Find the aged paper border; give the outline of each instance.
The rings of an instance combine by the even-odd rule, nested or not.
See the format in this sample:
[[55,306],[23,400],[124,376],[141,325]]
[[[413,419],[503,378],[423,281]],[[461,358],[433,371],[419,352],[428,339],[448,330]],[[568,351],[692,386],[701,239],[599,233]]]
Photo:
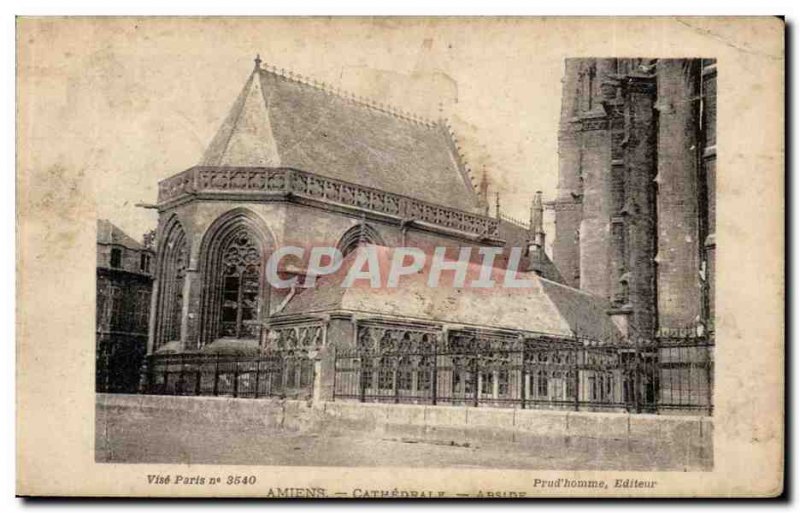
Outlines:
[[[29,137],[31,126],[43,120],[27,118],[25,106],[48,84],[36,76],[35,64],[23,45],[18,46],[17,274],[17,493],[25,495],[186,496],[264,496],[266,487],[321,487],[353,496],[353,490],[444,490],[449,497],[488,491],[518,490],[541,496],[585,495],[708,496],[773,496],[781,492],[783,476],[784,364],[784,68],[783,23],[775,18],[689,18],[633,19],[592,19],[598,38],[562,37],[573,19],[530,20],[535,45],[544,45],[559,32],[564,57],[599,56],[717,57],[718,61],[718,260],[714,470],[710,472],[577,472],[492,470],[203,466],[203,471],[257,475],[257,488],[148,487],[145,474],[187,472],[187,465],[147,465],[95,464],[94,459],[94,279],[95,221],[92,193],[79,169],[66,167],[56,175],[36,167],[35,153],[46,142]],[[612,480],[619,477],[658,480],[656,490],[532,490],[531,481],[538,476]],[[36,19],[19,19],[18,42],[37,29]],[[188,20],[175,19],[176,27]]]

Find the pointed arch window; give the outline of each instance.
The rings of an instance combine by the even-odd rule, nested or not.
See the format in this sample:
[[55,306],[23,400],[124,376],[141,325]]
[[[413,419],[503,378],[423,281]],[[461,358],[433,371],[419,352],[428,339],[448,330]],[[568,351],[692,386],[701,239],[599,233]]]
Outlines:
[[338,242],[337,247],[344,257],[346,256],[357,248],[362,245],[374,244],[379,245],[385,245],[379,233],[371,226],[363,222],[354,226],[344,233]]
[[261,338],[263,316],[268,315],[268,309],[264,306],[270,304],[270,290],[263,280],[264,266],[274,241],[269,234],[269,230],[257,215],[244,209],[235,209],[220,216],[207,230],[200,245],[200,272],[202,286],[198,342],[201,347],[223,337],[256,340]]
[[183,292],[188,260],[188,247],[185,233],[177,219],[173,219],[166,226],[163,233],[163,242],[158,245],[158,268],[157,275],[159,280],[158,291],[158,305],[156,331],[156,349],[167,342],[180,340],[183,308],[184,301]]
[[167,335],[165,341],[178,340],[181,338],[181,327],[183,304],[183,288],[185,279],[187,264],[187,250],[185,239],[182,239],[176,243],[174,259],[171,268],[172,273],[169,278],[167,298],[168,303],[167,308],[169,312],[168,317],[168,323],[166,331]]
[[227,243],[222,249],[221,269],[222,279],[221,312],[221,335],[226,337],[245,338],[256,338],[258,334],[258,315],[260,291],[260,280],[262,264],[262,257],[258,242],[246,228],[240,228],[228,239]]

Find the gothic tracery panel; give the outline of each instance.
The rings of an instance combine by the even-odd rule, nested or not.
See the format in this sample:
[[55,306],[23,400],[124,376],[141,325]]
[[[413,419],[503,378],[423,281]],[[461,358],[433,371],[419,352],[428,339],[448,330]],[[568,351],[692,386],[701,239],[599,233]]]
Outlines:
[[158,248],[160,255],[158,277],[159,281],[158,312],[156,328],[156,348],[168,342],[181,340],[181,332],[182,316],[184,301],[183,294],[185,277],[188,264],[188,247],[185,233],[178,220],[173,220],[164,228],[163,243],[159,243]]
[[259,332],[258,319],[258,308],[260,300],[261,253],[256,241],[246,228],[241,228],[230,237],[222,252],[221,270],[222,277],[221,320],[221,335],[226,337],[247,338],[257,338]]

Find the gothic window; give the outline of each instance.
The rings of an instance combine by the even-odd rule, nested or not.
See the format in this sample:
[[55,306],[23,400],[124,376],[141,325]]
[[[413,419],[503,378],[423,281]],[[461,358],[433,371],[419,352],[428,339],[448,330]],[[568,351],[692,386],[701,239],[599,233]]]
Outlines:
[[375,229],[365,223],[361,223],[348,230],[341,238],[337,245],[337,249],[345,256],[352,252],[361,245],[373,244],[380,245],[384,245],[383,241]]
[[432,367],[434,360],[432,357],[422,356],[419,363],[418,382],[418,389],[421,391],[429,391],[431,387],[432,373]]
[[169,293],[167,297],[169,312],[169,323],[166,331],[167,335],[166,340],[168,341],[180,339],[180,332],[183,304],[183,287],[186,270],[186,258],[187,258],[185,241],[177,244],[175,257],[172,268],[173,270],[172,276],[167,278],[168,282]]
[[503,369],[503,370],[498,371],[497,375],[498,387],[498,396],[508,396],[509,392],[509,383],[510,383],[508,370]]
[[261,255],[256,242],[246,229],[241,229],[231,237],[222,254],[222,283],[221,314],[222,318],[221,329],[223,336],[242,338],[255,338],[258,333],[258,310],[260,287]]
[[576,371],[568,371],[566,374],[566,399],[572,399],[576,397],[576,381],[575,381],[577,373]]
[[285,383],[288,388],[294,388],[298,386],[296,378],[297,372],[297,364],[294,358],[289,357],[285,361],[285,370],[286,376]]
[[481,394],[487,396],[493,396],[493,372],[489,371],[485,371],[480,373],[481,390]]
[[412,390],[413,382],[413,368],[411,360],[407,357],[402,357],[399,362],[399,365],[397,377],[397,387],[401,390]]
[[379,363],[378,382],[378,388],[382,390],[393,390],[393,378],[392,363],[390,359],[386,357],[380,359]]
[[455,395],[461,395],[467,397],[473,396],[475,389],[477,377],[469,369],[473,367],[471,358],[461,356],[453,357],[452,387]]
[[371,358],[366,356],[361,358],[361,387],[364,389],[368,389],[372,388],[373,374],[372,367],[373,369],[373,363]]
[[592,375],[588,377],[589,391],[589,395],[591,400],[595,401],[599,400],[600,395],[598,392],[598,387],[596,381],[596,376]]
[[188,259],[188,248],[185,233],[177,219],[173,218],[165,227],[163,231],[163,242],[158,245],[159,256],[157,274],[158,280],[156,330],[156,347],[168,342],[180,340],[183,303],[183,291]]
[[555,372],[553,376],[553,399],[559,400],[563,398],[564,387],[564,383],[563,374],[560,372]]
[[537,374],[537,395],[540,397],[548,397],[548,379],[546,371],[540,370]]

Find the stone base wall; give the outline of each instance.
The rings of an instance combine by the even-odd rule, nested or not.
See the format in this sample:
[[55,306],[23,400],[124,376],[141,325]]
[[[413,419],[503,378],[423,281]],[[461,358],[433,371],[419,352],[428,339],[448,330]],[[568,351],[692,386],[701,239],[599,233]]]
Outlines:
[[713,420],[705,416],[668,416],[641,414],[528,410],[341,402],[321,402],[269,399],[238,399],[215,397],[191,397],[97,394],[97,409],[106,415],[115,413],[145,416],[154,411],[172,410],[202,422],[225,423],[300,431],[313,431],[339,436],[351,433],[366,434],[412,441],[478,446],[489,443],[507,444],[512,450],[515,445],[530,448],[545,447],[550,451],[560,446],[566,455],[573,450],[599,451],[614,464],[608,468],[625,468],[625,461],[632,454],[652,454],[654,469],[711,470],[713,466]]

